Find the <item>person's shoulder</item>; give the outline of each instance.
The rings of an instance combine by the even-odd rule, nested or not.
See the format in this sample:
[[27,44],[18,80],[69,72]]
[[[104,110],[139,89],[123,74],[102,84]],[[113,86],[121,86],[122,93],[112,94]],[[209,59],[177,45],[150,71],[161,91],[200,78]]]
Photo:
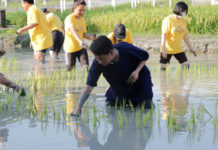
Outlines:
[[133,45],[126,42],[120,42],[122,43],[115,44],[114,47],[115,48],[119,50],[119,51],[123,51],[127,52],[134,47],[133,46]]
[[40,10],[37,6],[33,5],[29,7],[28,12],[38,12]]
[[70,15],[66,16],[65,21],[68,20],[74,19],[74,15],[72,14],[68,14]]
[[107,36],[110,40],[114,35],[114,33],[112,32],[107,35]]
[[163,22],[167,22],[168,21],[173,20],[174,16],[173,18],[173,15],[169,15],[163,19]]

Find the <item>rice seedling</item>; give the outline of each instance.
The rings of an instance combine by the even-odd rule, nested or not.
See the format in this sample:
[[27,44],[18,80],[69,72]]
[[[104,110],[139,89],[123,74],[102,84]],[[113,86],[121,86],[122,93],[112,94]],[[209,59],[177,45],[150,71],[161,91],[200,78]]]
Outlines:
[[118,120],[118,124],[120,129],[123,129],[123,120],[122,113],[119,109],[118,111],[118,117],[117,115]]
[[160,125],[160,118],[161,120],[160,116],[160,112],[159,103],[158,106],[158,111],[157,109],[158,113],[158,125]]
[[56,114],[55,108],[54,103],[52,108],[53,108],[52,112],[53,110],[53,117],[55,120]]
[[141,112],[138,108],[136,111],[135,117],[136,121],[136,125],[137,129],[140,129],[141,117]]
[[129,100],[129,104],[131,108],[131,109],[134,113],[135,109],[131,101],[132,100]]
[[96,106],[94,104],[93,109],[93,126],[96,127],[98,121],[97,114]]

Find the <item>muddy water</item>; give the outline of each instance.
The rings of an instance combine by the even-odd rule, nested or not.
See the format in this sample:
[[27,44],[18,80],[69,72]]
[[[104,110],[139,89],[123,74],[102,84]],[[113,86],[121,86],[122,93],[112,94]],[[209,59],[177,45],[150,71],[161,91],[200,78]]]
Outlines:
[[[0,131],[0,149],[7,150],[32,150],[36,149],[49,150],[70,149],[74,150],[81,149],[90,149],[94,150],[113,149],[142,150],[151,149],[156,150],[163,149],[172,150],[176,149],[181,150],[187,149],[194,150],[214,150],[218,148],[218,114],[217,110],[218,90],[218,62],[217,60],[218,54],[204,55],[200,55],[196,58],[188,54],[191,66],[189,70],[181,70],[174,57],[166,72],[160,72],[159,59],[159,54],[150,54],[150,59],[147,64],[151,70],[152,76],[154,96],[153,100],[155,105],[153,111],[149,110],[130,108],[112,108],[104,106],[104,94],[108,85],[101,76],[97,85],[84,107],[82,117],[78,118],[72,118],[68,116],[75,108],[80,92],[85,83],[86,75],[77,63],[76,73],[66,73],[65,68],[64,55],[60,53],[60,59],[53,61],[47,56],[46,63],[42,65],[36,64],[32,59],[32,52],[28,50],[9,50],[4,63],[1,62],[1,72],[14,81],[26,87],[28,101],[23,98],[19,98],[17,94],[1,86],[0,88],[1,92]],[[31,113],[30,98],[34,104],[35,113]],[[11,58],[16,58],[16,65],[9,63]],[[11,103],[6,107],[9,94],[12,98]],[[89,58],[91,63],[92,57]],[[2,105],[4,101],[5,106]]]

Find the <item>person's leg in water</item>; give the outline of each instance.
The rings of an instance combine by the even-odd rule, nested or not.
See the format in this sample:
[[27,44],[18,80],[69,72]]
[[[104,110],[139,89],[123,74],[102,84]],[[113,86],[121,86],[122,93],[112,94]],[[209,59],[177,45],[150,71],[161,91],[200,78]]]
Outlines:
[[174,54],[174,55],[177,60],[178,60],[182,67],[182,69],[189,69],[190,66],[187,58],[185,52],[180,52],[182,53]]
[[4,77],[4,75],[0,73],[0,84],[1,84],[14,89],[15,91],[20,92],[21,96],[25,96],[26,95],[25,92],[24,88],[20,86],[17,85],[11,81]]
[[34,54],[34,59],[39,62],[42,63],[46,62],[45,61],[45,57],[47,49],[43,49],[45,50],[35,51]]
[[74,66],[75,68],[76,60],[76,56],[77,52],[69,53],[65,52],[65,56],[66,64],[67,71],[71,71]]
[[57,57],[62,47],[64,41],[64,37],[62,32],[56,30],[52,32],[53,44],[53,45],[50,49],[49,53],[52,59],[57,59]]
[[81,65],[88,73],[89,60],[88,59],[88,54],[86,49],[82,49],[79,54],[79,58],[78,58]]
[[161,55],[163,54],[161,52],[160,57],[161,69],[160,67],[161,71],[165,71],[167,66],[167,63],[171,63],[170,62],[172,55],[173,54],[167,54],[167,58],[165,58]]

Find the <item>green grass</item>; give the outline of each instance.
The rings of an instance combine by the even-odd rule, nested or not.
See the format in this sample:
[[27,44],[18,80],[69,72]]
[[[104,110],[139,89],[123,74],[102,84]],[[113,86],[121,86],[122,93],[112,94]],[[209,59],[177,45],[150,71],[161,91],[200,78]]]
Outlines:
[[[112,31],[114,27],[117,23],[121,22],[126,25],[126,26],[134,35],[161,34],[161,28],[162,20],[168,15],[172,14],[172,8],[167,7],[159,7],[153,8],[150,4],[142,3],[136,7],[138,9],[131,9],[130,4],[126,4],[118,5],[115,10],[109,6],[93,8],[89,11],[87,8],[85,15],[85,19],[87,23],[87,33],[108,33]],[[188,25],[188,29],[189,33],[198,35],[202,34],[213,35],[218,35],[218,5],[215,6],[189,6],[189,12],[185,19]],[[15,25],[18,27],[24,26],[26,16],[25,12],[7,12],[7,23]],[[56,9],[55,13],[60,17],[63,22],[66,16],[70,14],[71,10],[67,10],[63,13]]]

